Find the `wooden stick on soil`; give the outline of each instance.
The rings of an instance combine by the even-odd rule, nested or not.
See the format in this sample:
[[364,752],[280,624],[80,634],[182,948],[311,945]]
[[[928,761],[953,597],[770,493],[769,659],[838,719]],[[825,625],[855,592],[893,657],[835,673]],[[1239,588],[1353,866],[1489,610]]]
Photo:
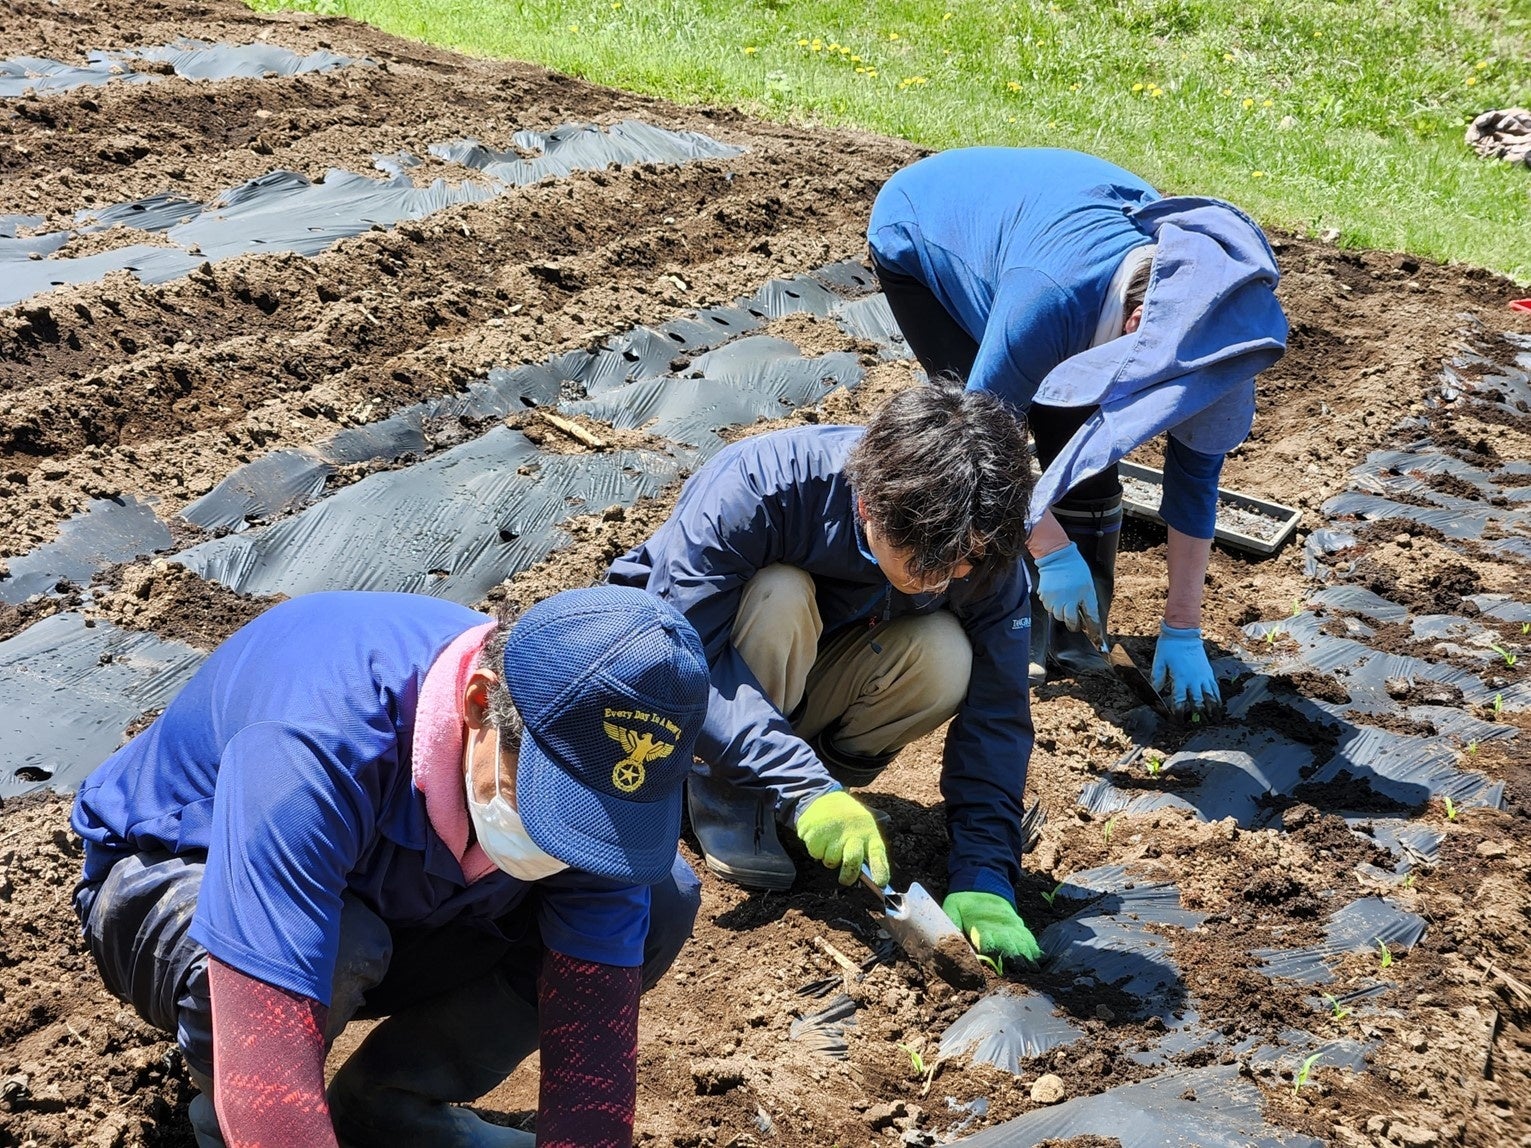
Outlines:
[[850,975],[859,975],[861,971],[860,967],[842,952],[821,936],[814,936],[814,944],[825,952]]
[[1531,1003],[1531,988],[1499,969],[1480,955],[1476,960],[1477,964],[1491,975],[1496,976],[1518,997],[1524,1002]]
[[543,420],[558,430],[595,449],[604,449],[607,445],[605,441],[574,422],[557,415],[544,411],[539,412]]

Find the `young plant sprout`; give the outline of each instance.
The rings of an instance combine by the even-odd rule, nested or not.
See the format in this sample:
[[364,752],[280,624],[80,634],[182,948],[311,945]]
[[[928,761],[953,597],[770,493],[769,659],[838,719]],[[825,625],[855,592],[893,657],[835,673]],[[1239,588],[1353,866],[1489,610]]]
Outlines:
[[[1452,799],[1449,795],[1443,795],[1443,799],[1448,820],[1454,821],[1457,817],[1457,809]],[[1468,752],[1473,752],[1471,746]]]
[[1417,874],[1413,871],[1410,871],[1403,880],[1402,887],[1408,889],[1412,889],[1415,884]]
[[1351,1014],[1352,1010],[1342,1005],[1338,998],[1330,994],[1325,994],[1325,998],[1330,1004],[1332,1012],[1332,1019],[1337,1023],[1342,1022],[1347,1016]]
[[919,1051],[910,1045],[901,1043],[896,1046],[909,1056],[912,1067],[917,1074],[922,1075],[926,1072],[925,1062]]
[[1524,635],[1531,634],[1531,622],[1523,622],[1521,628],[1521,633]]
[[1376,940],[1380,949],[1380,968],[1384,970],[1390,967],[1393,962],[1393,957],[1390,949],[1385,941],[1378,937]]
[[1492,643],[1491,648],[1502,657],[1507,668],[1512,668],[1516,663],[1518,659],[1516,654],[1497,643]]
[[1104,843],[1109,846],[1112,837],[1115,820],[1114,816],[1106,822],[1103,827],[1103,833]]
[[1061,881],[1051,892],[1045,891],[1040,894],[1049,907],[1053,907],[1056,898],[1063,887],[1063,883]]
[[1164,767],[1164,758],[1156,753],[1150,752],[1145,756],[1145,767],[1148,774],[1151,778],[1158,778]]
[[1472,739],[1466,747],[1466,751],[1469,756],[1475,756],[1479,747],[1479,743],[1477,739]]
[[1503,707],[1502,693],[1496,693],[1493,700],[1492,707],[1492,711],[1496,719],[1501,715]]
[[1311,1055],[1304,1060],[1295,1074],[1294,1081],[1294,1095],[1299,1094],[1302,1086],[1307,1083],[1310,1078],[1313,1067],[1323,1054],[1319,1052]]
[[1298,596],[1293,598],[1292,611],[1292,617],[1296,617],[1300,614],[1302,602],[1300,596]]

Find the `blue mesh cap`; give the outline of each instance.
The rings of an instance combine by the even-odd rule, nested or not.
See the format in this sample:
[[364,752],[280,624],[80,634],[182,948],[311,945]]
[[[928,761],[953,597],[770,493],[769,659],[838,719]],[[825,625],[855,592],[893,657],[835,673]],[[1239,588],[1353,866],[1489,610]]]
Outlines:
[[505,684],[525,724],[516,773],[517,804],[529,836],[543,851],[579,870],[635,884],[653,884],[669,875],[680,835],[682,787],[707,710],[709,675],[702,644],[691,624],[674,608],[638,588],[602,586],[559,593],[530,608],[514,625],[504,653]]

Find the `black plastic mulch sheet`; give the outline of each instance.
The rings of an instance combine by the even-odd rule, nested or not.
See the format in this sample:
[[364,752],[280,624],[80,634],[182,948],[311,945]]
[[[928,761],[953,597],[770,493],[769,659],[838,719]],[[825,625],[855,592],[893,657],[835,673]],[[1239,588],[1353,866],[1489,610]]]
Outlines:
[[103,567],[171,547],[172,534],[154,513],[152,506],[128,496],[117,498],[93,500],[84,512],[62,524],[57,539],[27,554],[8,560],[8,571],[0,581],[0,601],[17,604],[36,594],[53,592],[62,580],[79,585],[88,584]]
[[1317,945],[1286,950],[1272,949],[1254,950],[1253,955],[1264,961],[1266,974],[1309,984],[1324,984],[1334,979],[1333,966],[1346,956],[1369,952],[1378,959],[1378,976],[1387,980],[1392,957],[1413,947],[1425,933],[1426,923],[1422,917],[1401,908],[1382,897],[1365,897],[1352,902],[1336,910],[1325,925],[1325,940]]
[[1236,1064],[1164,1073],[1150,1080],[1067,1101],[1054,1107],[1036,1110],[961,1141],[970,1148],[1027,1148],[1047,1140],[1064,1140],[1089,1135],[1116,1139],[1126,1148],[1324,1148],[1321,1140],[1272,1128],[1263,1121],[1260,1089],[1242,1077]]
[[431,151],[458,157],[483,171],[485,180],[450,184],[441,179],[417,188],[407,173],[409,156],[379,161],[391,175],[381,178],[335,169],[317,183],[298,173],[276,170],[226,191],[207,206],[165,195],[78,216],[76,232],[93,232],[120,223],[157,233],[173,246],[135,244],[79,258],[51,257],[72,235],[68,230],[15,238],[19,216],[6,219],[13,237],[0,239],[0,306],[15,304],[59,285],[96,282],[112,271],[128,270],[145,283],[158,283],[182,277],[198,266],[256,252],[292,252],[311,257],[347,238],[404,221],[422,219],[449,206],[491,200],[513,187],[575,171],[632,163],[672,164],[735,156],[742,150],[697,133],[671,131],[637,121],[624,121],[605,129],[593,124],[566,124],[547,133],[518,132],[517,144],[543,154],[530,158],[512,158],[471,141],[431,146]]
[[0,645],[0,800],[43,786],[70,789],[123,742],[123,730],[141,714],[166,705],[207,655],[200,651],[144,633],[126,633],[104,623],[89,624],[77,613],[60,613],[41,620]]
[[[805,361],[790,342],[745,334],[795,302],[827,314],[854,300],[825,290],[865,291],[871,279],[865,269],[850,263],[770,284],[735,307],[715,308],[613,339],[594,353],[572,352],[541,364],[496,371],[464,391],[340,433],[314,449],[277,451],[244,467],[184,513],[204,527],[241,530],[192,547],[172,560],[243,592],[265,594],[340,588],[411,590],[472,603],[505,577],[538,561],[566,538],[558,524],[573,515],[652,496],[720,447],[716,429],[782,413],[862,378],[855,356],[839,353]],[[117,666],[80,688],[78,719],[83,726],[111,732],[82,743],[69,727],[47,718],[19,720],[0,746],[0,783],[13,792],[44,786],[69,789],[117,745],[123,728],[147,707],[111,651],[127,638],[105,623],[89,629],[74,614],[79,664]],[[65,526],[58,542],[11,562],[12,574],[0,587],[46,591],[66,577],[83,585],[101,565],[165,549],[171,536],[144,503],[104,500]],[[587,410],[622,426],[642,427],[655,436],[653,449],[569,454],[541,450],[515,430],[482,424],[514,411],[555,406],[567,412]],[[37,706],[23,697],[51,674],[47,632],[34,627],[0,645],[0,665],[17,667],[11,714],[32,715]],[[325,480],[337,464],[383,459],[407,463],[323,496]],[[155,682],[165,696],[173,695],[202,655],[173,660]],[[250,521],[270,516],[278,520],[259,527]],[[681,379],[670,367],[684,358]]]
[[85,64],[71,64],[44,58],[26,56],[0,61],[0,98],[21,96],[29,90],[40,95],[110,83],[149,83],[161,78],[157,72],[134,70],[135,62],[168,63],[176,76],[191,79],[259,78],[325,71],[367,61],[319,50],[304,57],[280,46],[265,44],[214,44],[183,37],[170,44],[156,47],[89,52]]

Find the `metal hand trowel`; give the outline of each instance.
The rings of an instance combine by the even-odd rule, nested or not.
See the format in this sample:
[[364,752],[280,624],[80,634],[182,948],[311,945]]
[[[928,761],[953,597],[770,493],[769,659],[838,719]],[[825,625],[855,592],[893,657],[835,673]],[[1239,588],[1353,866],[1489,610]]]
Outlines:
[[953,986],[966,989],[983,987],[987,980],[984,968],[971,945],[933,897],[917,881],[902,893],[876,882],[867,866],[863,865],[860,877],[862,883],[879,896],[883,906],[884,920],[888,933],[914,962]]

